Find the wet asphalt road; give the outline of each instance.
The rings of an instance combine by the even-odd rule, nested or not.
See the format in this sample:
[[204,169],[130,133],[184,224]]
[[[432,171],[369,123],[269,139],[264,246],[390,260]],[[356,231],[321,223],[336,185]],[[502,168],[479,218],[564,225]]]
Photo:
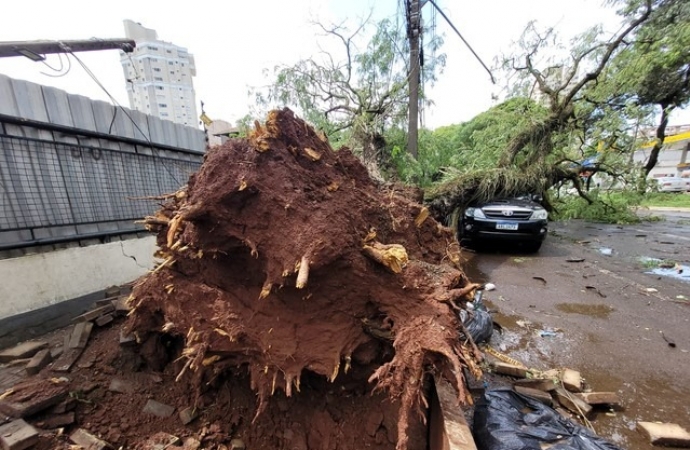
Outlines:
[[[637,421],[675,422],[690,430],[690,272],[686,270],[676,278],[644,273],[650,269],[640,259],[650,257],[690,266],[690,213],[653,212],[666,215],[665,221],[622,226],[594,224],[577,221],[550,224],[550,234],[540,252],[535,255],[509,252],[504,245],[486,249],[474,255],[468,254],[467,273],[473,281],[494,283],[498,287],[484,296],[496,312],[495,318],[505,329],[504,335],[494,335],[491,345],[535,368],[569,367],[580,371],[593,390],[617,392],[623,403],[623,410],[599,413],[593,423],[596,432],[624,448],[633,449],[650,449],[654,447],[634,428]],[[540,331],[556,331],[541,338]],[[601,248],[611,249],[611,255],[601,253]],[[581,262],[568,262],[567,259],[585,259]]]

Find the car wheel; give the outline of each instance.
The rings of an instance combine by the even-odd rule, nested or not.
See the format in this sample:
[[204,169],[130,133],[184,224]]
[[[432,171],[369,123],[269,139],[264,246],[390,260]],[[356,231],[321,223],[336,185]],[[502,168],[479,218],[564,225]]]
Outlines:
[[542,245],[542,241],[536,241],[532,242],[528,242],[524,244],[524,246],[525,250],[529,253],[537,253],[540,249]]

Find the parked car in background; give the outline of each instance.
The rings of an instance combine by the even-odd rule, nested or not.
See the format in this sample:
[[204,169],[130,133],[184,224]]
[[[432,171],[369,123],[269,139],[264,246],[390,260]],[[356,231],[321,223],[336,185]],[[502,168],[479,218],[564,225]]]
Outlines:
[[542,200],[540,196],[524,195],[519,197],[504,199],[495,199],[488,202],[476,203],[465,209],[458,221],[458,234],[461,244],[468,246],[481,241],[494,240],[501,240],[522,243],[526,250],[532,252],[538,252],[547,234],[548,212],[537,202]]
[[656,189],[661,192],[690,192],[690,178],[683,178],[675,176],[668,176],[664,177],[655,178],[652,180]]

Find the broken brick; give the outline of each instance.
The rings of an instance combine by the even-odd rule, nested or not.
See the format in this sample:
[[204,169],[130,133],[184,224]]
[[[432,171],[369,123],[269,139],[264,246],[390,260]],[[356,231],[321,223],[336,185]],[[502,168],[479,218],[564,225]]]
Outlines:
[[127,303],[127,297],[120,297],[115,299],[111,302],[114,307],[114,311],[115,315],[122,316],[126,315],[130,312],[130,308]]
[[133,334],[127,334],[124,329],[121,329],[120,334],[120,338],[119,342],[121,346],[127,346],[134,345],[136,344],[136,340]]
[[103,450],[109,446],[109,444],[84,430],[80,428],[73,432],[70,436],[70,440],[74,443],[88,450]]
[[38,351],[34,356],[29,362],[25,369],[28,375],[33,375],[39,372],[43,368],[49,364],[52,360],[52,355],[50,349],[45,349]]
[[637,422],[637,426],[639,430],[649,437],[651,444],[656,445],[690,448],[690,433],[679,425],[674,423]]
[[28,341],[6,350],[0,352],[0,363],[7,363],[14,360],[34,357],[37,352],[44,349],[48,346],[48,342],[38,341]]
[[160,417],[170,417],[174,412],[175,408],[171,406],[158,402],[154,400],[148,400],[142,411],[142,412],[151,414]]
[[38,442],[39,436],[37,430],[23,420],[19,419],[11,422],[4,425],[0,426],[0,443],[2,448],[6,450],[23,450],[33,446]]
[[140,447],[144,450],[163,450],[168,449],[172,446],[178,446],[182,441],[177,437],[164,432],[158,432],[152,436],[147,439]]

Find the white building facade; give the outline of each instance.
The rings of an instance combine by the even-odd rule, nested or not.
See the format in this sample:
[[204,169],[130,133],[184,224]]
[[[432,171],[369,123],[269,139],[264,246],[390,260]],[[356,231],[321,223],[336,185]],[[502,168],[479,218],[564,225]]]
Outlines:
[[195,95],[192,78],[196,75],[194,57],[183,47],[159,40],[156,31],[129,20],[125,20],[124,24],[126,37],[136,42],[136,47],[133,53],[127,54],[121,51],[121,62],[125,76],[130,108],[159,118],[194,127],[198,127],[198,118]]
[[[659,153],[657,165],[652,170],[648,176],[656,178],[670,176],[690,177],[690,125],[680,125],[678,126],[669,126],[666,130],[666,136],[663,147]],[[646,141],[638,150],[634,152],[633,159],[636,163],[644,165],[647,161],[654,145],[654,135],[655,129],[650,129],[643,132],[643,137]]]

